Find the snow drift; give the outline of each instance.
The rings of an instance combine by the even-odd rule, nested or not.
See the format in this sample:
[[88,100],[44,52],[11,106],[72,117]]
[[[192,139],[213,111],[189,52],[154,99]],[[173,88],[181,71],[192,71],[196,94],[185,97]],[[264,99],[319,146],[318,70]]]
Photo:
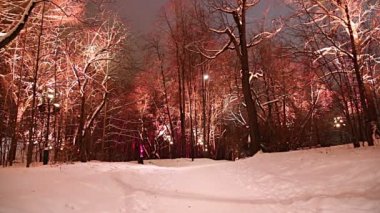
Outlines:
[[0,168],[0,212],[110,212],[240,212],[380,212],[380,146],[354,149],[348,146],[341,146],[283,153],[267,154],[260,153],[251,158],[232,162],[197,159],[193,162],[187,159],[145,161],[145,166],[132,163],[107,163],[97,162],[44,166],[37,166],[33,168]]

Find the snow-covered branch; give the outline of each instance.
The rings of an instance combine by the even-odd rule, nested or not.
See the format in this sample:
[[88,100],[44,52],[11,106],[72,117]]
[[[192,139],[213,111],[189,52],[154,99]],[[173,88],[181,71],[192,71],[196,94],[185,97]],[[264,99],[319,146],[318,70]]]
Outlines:
[[[4,32],[0,32],[0,48],[3,48],[13,40],[14,40],[19,33],[24,27],[33,9],[39,1],[35,0],[29,0],[29,1],[26,6],[23,10],[21,17],[17,20],[4,20],[12,23],[10,28],[6,29],[8,31]],[[9,2],[4,2],[0,3],[6,5],[0,5],[4,8],[8,6],[9,8]]]
[[281,21],[281,25],[273,32],[263,32],[258,34],[250,39],[250,41],[247,45],[248,48],[256,46],[262,42],[262,41],[266,39],[270,39],[277,35],[282,29],[283,28],[283,24]]

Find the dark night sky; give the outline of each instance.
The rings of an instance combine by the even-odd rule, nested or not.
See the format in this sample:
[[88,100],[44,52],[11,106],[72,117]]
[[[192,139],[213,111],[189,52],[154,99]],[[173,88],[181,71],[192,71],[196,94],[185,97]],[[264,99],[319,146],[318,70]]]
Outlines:
[[[152,30],[154,21],[155,21],[161,7],[165,5],[169,0],[118,0],[112,4],[111,8],[120,15],[123,20],[136,32],[146,33]],[[285,10],[286,10],[281,0],[261,0],[258,6],[256,6],[250,14],[254,15],[254,17],[248,17],[249,22],[259,17],[270,7],[269,17],[267,18],[271,19],[277,16]]]
[[160,8],[169,0],[118,0],[112,5],[112,9],[120,15],[123,20],[125,20],[128,25],[133,28],[133,31],[141,32],[145,33],[150,31],[156,18],[159,13]]

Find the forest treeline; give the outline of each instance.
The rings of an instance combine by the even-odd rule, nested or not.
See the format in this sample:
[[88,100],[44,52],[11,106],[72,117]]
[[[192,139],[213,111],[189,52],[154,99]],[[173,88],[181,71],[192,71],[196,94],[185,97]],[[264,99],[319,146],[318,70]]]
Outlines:
[[124,24],[119,17],[107,9],[107,1],[95,0],[16,0],[12,1],[0,0],[0,161],[3,166],[24,162],[28,168],[32,163],[49,160],[55,162],[100,160],[105,161],[126,161],[147,158],[190,158],[207,157],[215,159],[234,159],[253,155],[259,151],[274,152],[350,143],[357,147],[373,144],[379,135],[380,113],[380,3],[376,0],[294,0],[280,1],[284,8],[281,16],[272,20],[268,11],[258,14],[256,8],[261,2],[254,0],[169,0],[156,19],[154,28],[144,39],[144,45],[136,46],[134,31]]

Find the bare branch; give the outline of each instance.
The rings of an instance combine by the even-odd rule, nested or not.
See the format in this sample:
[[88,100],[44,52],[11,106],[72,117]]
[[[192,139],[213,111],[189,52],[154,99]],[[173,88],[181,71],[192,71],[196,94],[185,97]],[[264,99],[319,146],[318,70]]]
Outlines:
[[0,32],[0,48],[2,48],[9,44],[10,42],[16,38],[16,37],[24,27],[33,9],[36,5],[39,2],[36,0],[30,0],[26,7],[25,8],[23,13],[21,17],[14,27],[9,30],[9,32]]

